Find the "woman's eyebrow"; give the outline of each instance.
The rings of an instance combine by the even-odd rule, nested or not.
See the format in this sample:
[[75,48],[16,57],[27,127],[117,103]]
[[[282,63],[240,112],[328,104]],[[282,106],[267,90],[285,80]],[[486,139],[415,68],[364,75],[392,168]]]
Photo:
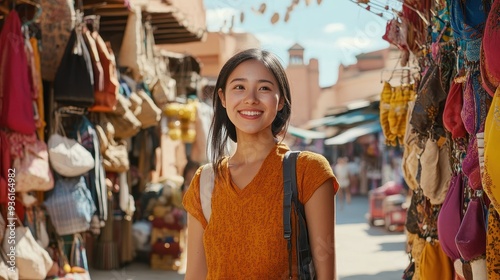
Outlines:
[[[249,79],[243,78],[235,78],[231,80],[230,83],[242,81],[246,81]],[[266,79],[259,79],[258,82],[261,83],[269,83],[274,85],[275,84],[271,81]]]

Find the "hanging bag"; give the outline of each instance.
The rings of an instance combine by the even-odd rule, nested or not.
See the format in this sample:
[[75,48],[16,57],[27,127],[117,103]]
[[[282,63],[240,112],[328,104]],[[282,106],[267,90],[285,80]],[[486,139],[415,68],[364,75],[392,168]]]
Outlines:
[[95,204],[93,203],[90,191],[87,187],[84,176],[65,178],[58,176],[56,180],[56,184],[53,191],[49,197],[45,200],[44,204],[51,219],[51,221],[58,235],[67,235],[86,231],[90,228],[90,224],[92,216],[96,210]]
[[58,131],[50,136],[48,142],[50,163],[54,170],[60,175],[68,177],[73,177],[81,175],[93,169],[95,165],[94,159],[91,153],[75,140],[66,137],[61,121],[59,113],[56,113],[55,122],[55,126]]
[[19,149],[19,155],[14,156],[12,166],[16,171],[16,192],[43,191],[51,190],[54,186],[54,182],[52,172],[50,168],[48,150],[46,143],[36,138],[35,134],[28,136],[14,132],[9,132],[8,135],[9,141],[15,150]]
[[92,65],[90,55],[83,38],[82,31],[81,21],[77,20],[77,25],[72,31],[63,56],[55,76],[54,85],[54,100],[59,103],[65,105],[87,108],[93,105],[95,100],[94,98],[93,75]]
[[[45,279],[53,264],[53,262],[48,252],[42,247],[38,243],[33,236],[28,228],[19,223],[12,229],[11,227],[7,228],[8,227],[2,228],[5,232],[4,238],[2,244],[2,248],[4,252],[10,252],[12,244],[6,236],[14,236],[15,242],[15,265],[19,272],[19,279]],[[16,220],[20,221],[19,216]]]
[[19,15],[14,9],[9,14],[5,20],[0,37],[0,127],[5,127],[24,134],[30,134],[35,133],[36,129],[34,117],[33,102],[33,88],[32,81],[29,74],[26,54],[24,50],[24,44]]

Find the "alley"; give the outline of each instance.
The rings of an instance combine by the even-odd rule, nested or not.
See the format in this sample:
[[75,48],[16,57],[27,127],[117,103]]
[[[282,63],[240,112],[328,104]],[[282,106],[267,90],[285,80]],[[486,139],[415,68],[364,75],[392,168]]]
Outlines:
[[[366,196],[354,196],[350,204],[345,205],[341,210],[338,204],[337,217],[337,261],[339,280],[396,280],[401,278],[404,269],[409,262],[404,250],[406,237],[403,233],[389,233],[381,227],[370,227],[365,218],[368,208],[368,200]],[[155,280],[179,280],[184,277],[175,272],[152,270],[145,264],[135,263],[121,270],[107,271],[91,270],[92,280],[136,280],[140,279]]]

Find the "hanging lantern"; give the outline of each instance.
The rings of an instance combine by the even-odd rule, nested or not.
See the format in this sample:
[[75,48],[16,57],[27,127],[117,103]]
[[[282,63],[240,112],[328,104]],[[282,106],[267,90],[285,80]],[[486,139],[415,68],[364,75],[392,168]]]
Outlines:
[[290,15],[290,11],[288,10],[285,15],[284,20],[284,22],[288,22],[289,20]]
[[322,2],[322,0],[317,0],[317,4],[320,5]]
[[311,1],[312,0],[305,0],[306,7],[307,6],[309,6]]
[[243,23],[245,18],[245,16],[244,12],[241,12],[240,15],[240,23]]
[[280,17],[278,13],[274,13],[271,19],[271,23],[274,24],[278,22]]

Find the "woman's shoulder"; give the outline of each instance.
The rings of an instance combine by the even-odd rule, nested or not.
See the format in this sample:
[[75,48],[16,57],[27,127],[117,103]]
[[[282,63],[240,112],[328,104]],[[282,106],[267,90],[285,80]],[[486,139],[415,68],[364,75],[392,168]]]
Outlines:
[[330,166],[330,164],[324,155],[315,152],[309,151],[301,151],[298,158],[299,160],[300,161],[309,163],[314,162],[322,164],[326,164],[325,163],[329,166]]

